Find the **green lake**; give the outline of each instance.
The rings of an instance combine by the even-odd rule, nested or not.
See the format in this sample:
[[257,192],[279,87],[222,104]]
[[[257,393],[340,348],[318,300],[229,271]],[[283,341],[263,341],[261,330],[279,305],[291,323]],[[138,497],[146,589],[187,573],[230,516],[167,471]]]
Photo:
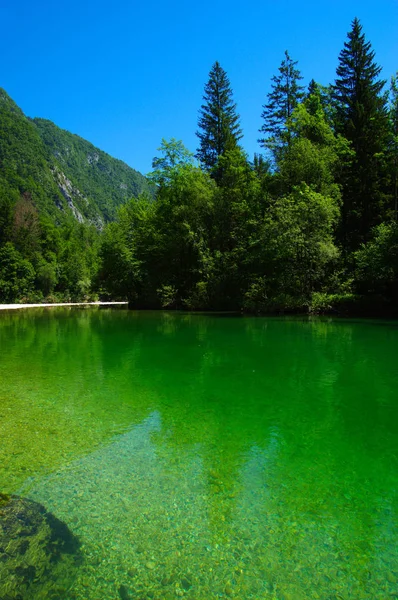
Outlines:
[[320,600],[398,599],[398,323],[377,321],[283,318],[262,318],[151,312],[139,313],[121,309],[69,309],[53,308],[1,312],[0,317],[0,492],[22,496],[43,504],[80,539],[82,558],[69,589],[56,578],[43,590],[38,582],[31,598],[65,600],[169,600],[181,597],[193,600],[229,599]]

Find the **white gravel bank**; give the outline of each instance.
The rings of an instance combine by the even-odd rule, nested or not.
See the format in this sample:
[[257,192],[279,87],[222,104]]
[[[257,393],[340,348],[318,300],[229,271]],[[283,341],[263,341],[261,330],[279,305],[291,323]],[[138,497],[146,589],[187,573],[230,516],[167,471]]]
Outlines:
[[28,308],[45,307],[73,306],[86,306],[91,305],[95,306],[102,305],[127,305],[127,302],[83,302],[79,303],[49,303],[27,304],[0,304],[0,310]]

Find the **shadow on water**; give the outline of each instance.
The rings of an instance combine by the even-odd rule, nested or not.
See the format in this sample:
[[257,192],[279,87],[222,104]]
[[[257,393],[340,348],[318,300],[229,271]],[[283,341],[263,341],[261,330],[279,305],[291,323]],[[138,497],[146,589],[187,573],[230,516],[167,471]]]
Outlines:
[[322,320],[245,318],[103,310],[58,310],[0,318],[0,346],[8,349],[0,367],[0,433],[7,443],[0,447],[0,471],[5,491],[21,490],[65,521],[83,542],[85,559],[70,598],[200,598],[384,598],[398,593],[397,516],[397,369],[394,350],[397,346],[398,329],[359,322]]

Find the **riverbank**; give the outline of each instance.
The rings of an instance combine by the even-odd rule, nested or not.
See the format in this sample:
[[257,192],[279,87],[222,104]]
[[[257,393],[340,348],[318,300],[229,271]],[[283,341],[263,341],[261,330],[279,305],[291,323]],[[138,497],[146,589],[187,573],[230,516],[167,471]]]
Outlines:
[[26,304],[0,304],[0,310],[18,309],[25,308],[50,307],[71,306],[92,306],[115,305],[127,305],[128,303],[123,301],[111,302],[104,302],[98,301],[96,302],[58,303],[48,303]]

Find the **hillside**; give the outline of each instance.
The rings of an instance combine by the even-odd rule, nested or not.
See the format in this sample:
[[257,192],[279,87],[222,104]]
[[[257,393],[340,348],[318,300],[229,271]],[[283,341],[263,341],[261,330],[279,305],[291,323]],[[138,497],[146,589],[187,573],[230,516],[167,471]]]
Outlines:
[[[49,120],[35,118],[32,123],[36,126],[40,136],[49,152],[55,168],[59,167],[65,176],[66,180],[59,179],[59,183],[65,195],[71,194],[75,203],[84,215],[88,205],[101,215],[104,221],[109,221],[115,218],[117,208],[127,200],[144,192],[151,194],[152,190],[144,176],[127,165],[123,162],[112,157],[77,135],[61,129]],[[67,180],[71,182],[72,186],[68,185]]]
[[96,299],[98,287],[100,233],[107,222],[115,219],[118,208],[130,198],[144,192],[151,194],[151,188],[145,177],[122,162],[111,157],[83,139],[60,129],[49,121],[28,118],[4,90],[0,88],[0,302],[10,303],[18,300],[35,302]]
[[39,212],[45,214],[58,224],[73,217],[80,222],[92,223],[98,228],[102,228],[103,224],[115,218],[118,207],[132,197],[136,197],[143,192],[151,193],[151,189],[145,177],[121,161],[113,158],[84,139],[61,129],[51,122],[43,119],[29,119],[8,95],[4,90],[0,88],[0,194],[16,200],[23,194],[28,193]]
[[58,187],[49,159],[49,153],[41,139],[37,127],[27,119],[21,110],[5,92],[0,87],[0,200],[17,201],[22,194],[28,194],[39,211],[51,217],[56,223],[63,222],[66,216],[71,213],[71,208]]

